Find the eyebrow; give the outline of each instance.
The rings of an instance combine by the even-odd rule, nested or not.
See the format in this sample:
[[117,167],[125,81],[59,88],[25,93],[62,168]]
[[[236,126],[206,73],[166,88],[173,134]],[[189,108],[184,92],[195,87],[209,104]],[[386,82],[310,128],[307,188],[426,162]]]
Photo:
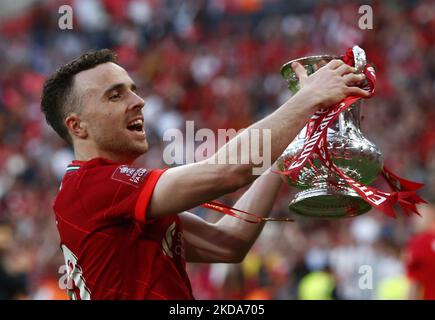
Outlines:
[[135,84],[136,83],[130,83],[130,85],[129,85],[125,83],[118,83],[111,85],[109,88],[104,91],[103,96],[105,96],[111,92],[111,91],[121,89],[128,87],[134,91],[138,88],[137,87]]

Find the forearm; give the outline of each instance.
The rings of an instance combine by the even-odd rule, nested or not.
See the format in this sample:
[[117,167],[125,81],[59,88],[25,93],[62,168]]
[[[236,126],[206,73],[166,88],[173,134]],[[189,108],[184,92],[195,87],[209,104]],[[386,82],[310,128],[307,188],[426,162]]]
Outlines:
[[[246,184],[251,183],[258,175],[252,170],[261,167],[268,168],[281,155],[283,151],[300,131],[308,121],[310,117],[314,112],[317,101],[312,95],[309,95],[305,92],[299,92],[271,114],[263,119],[253,124],[230,141],[208,160],[209,163],[225,163],[230,167],[236,165],[239,167],[241,173],[247,178]],[[260,156],[261,164],[258,163],[257,155]],[[248,144],[249,148],[245,148]]]
[[[261,217],[268,217],[270,214],[279,191],[282,180],[278,174],[273,173],[268,170],[268,173],[263,175],[256,180],[252,185],[235,204],[234,208],[249,212]],[[224,216],[216,223],[216,227],[221,231],[223,243],[227,238],[232,240],[222,244],[230,247],[233,252],[235,261],[241,261],[258,237],[264,226],[265,222],[257,223],[251,223],[229,216]],[[224,235],[230,235],[227,237]]]

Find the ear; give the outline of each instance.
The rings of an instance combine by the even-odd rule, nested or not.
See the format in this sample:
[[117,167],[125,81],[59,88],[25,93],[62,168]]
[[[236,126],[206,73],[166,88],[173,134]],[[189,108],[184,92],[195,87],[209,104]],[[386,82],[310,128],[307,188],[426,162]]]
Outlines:
[[68,130],[72,138],[73,136],[83,139],[86,139],[88,136],[88,132],[87,123],[83,120],[82,120],[78,114],[74,113],[73,113],[69,115],[68,115],[64,122],[64,123]]

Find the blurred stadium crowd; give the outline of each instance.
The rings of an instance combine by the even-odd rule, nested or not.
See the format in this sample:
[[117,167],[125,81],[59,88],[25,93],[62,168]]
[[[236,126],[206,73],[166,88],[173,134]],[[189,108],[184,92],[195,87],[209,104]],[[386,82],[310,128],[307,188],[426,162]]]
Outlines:
[[[362,129],[367,138],[379,146],[389,167],[403,177],[425,183],[426,187],[420,194],[428,201],[435,202],[435,111],[433,100],[435,93],[434,7],[432,1],[364,1],[372,6],[374,15],[374,30],[358,29],[358,1],[200,0],[130,0],[20,1],[15,4],[32,3],[12,12],[10,0],[0,4],[0,114],[0,299],[64,299],[67,295],[59,287],[59,269],[63,261],[51,206],[66,166],[73,157],[71,150],[46,124],[40,111],[39,100],[44,79],[61,64],[89,49],[108,47],[118,52],[120,62],[132,75],[146,101],[144,112],[151,149],[139,162],[149,167],[166,167],[162,161],[163,133],[168,128],[184,128],[185,120],[195,120],[195,128],[242,128],[272,111],[291,95],[279,73],[280,66],[290,59],[313,54],[340,54],[351,45],[360,44],[377,68],[378,84],[377,96],[364,104]],[[393,220],[374,210],[357,218],[341,220],[297,219],[295,223],[269,223],[252,250],[241,264],[188,265],[188,270],[196,299],[306,299],[310,298],[367,299],[405,298],[408,284],[404,259],[406,243],[417,230],[415,219],[401,216]],[[70,4],[74,11],[73,30],[60,30],[58,26],[58,9],[61,4]],[[288,215],[287,205],[295,191],[284,185],[273,215]],[[362,288],[359,284],[368,267],[373,273],[373,286]],[[197,213],[213,220],[219,216],[198,209]],[[224,198],[232,205],[240,192]],[[387,190],[385,183],[378,182],[377,186]]]

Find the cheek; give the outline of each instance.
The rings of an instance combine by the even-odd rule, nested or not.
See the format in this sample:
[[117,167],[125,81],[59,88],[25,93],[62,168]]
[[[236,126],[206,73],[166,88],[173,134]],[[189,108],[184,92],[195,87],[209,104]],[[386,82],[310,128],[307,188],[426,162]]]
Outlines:
[[122,130],[122,119],[111,112],[108,113],[96,114],[90,117],[88,122],[89,122],[88,128],[90,133],[95,137],[100,139],[106,137],[106,138],[115,135],[119,135],[120,130]]
[[114,130],[120,127],[122,122],[122,119],[118,116],[112,113],[113,112],[110,112],[106,113],[102,113],[95,117],[94,116],[95,121],[93,121],[93,126],[101,128],[101,127],[106,128],[110,127]]

